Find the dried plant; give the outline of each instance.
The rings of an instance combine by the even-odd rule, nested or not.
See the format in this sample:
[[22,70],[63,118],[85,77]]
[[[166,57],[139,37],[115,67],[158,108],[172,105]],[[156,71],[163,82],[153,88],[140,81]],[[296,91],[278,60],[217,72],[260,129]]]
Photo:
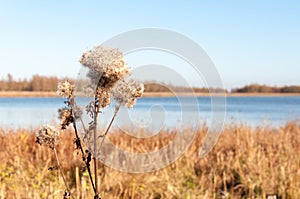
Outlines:
[[44,145],[50,148],[50,149],[54,149],[57,144],[58,144],[60,137],[60,133],[55,127],[48,125],[46,125],[37,132],[36,138],[36,142],[41,145]]
[[[89,50],[83,54],[80,60],[81,64],[88,69],[87,78],[89,83],[85,90],[87,95],[94,98],[84,107],[80,107],[76,102],[74,93],[75,87],[69,81],[61,82],[58,85],[57,93],[66,99],[65,102],[65,107],[58,110],[59,114],[59,118],[61,121],[60,130],[65,130],[71,123],[73,127],[76,139],[75,140],[76,148],[80,150],[82,155],[82,159],[88,172],[90,181],[92,185],[95,199],[100,198],[98,188],[98,176],[97,159],[100,155],[101,148],[106,137],[121,106],[125,106],[129,108],[133,107],[137,98],[142,96],[144,89],[144,85],[131,79],[130,78],[130,72],[124,60],[122,52],[117,49],[100,46],[96,46],[93,50]],[[60,165],[55,148],[58,138],[54,132],[60,132],[49,129],[47,126],[37,133],[37,142],[46,145],[54,150],[59,169]],[[98,131],[99,127],[98,118],[101,113],[101,109],[111,105],[111,97],[118,103],[115,107],[114,113],[108,126],[103,133]],[[84,108],[89,118],[88,124],[85,124],[82,118]],[[78,120],[82,127],[84,132],[79,134],[76,122]],[[94,179],[93,178],[90,164],[93,159]],[[70,190],[66,184],[68,193],[71,195]],[[83,135],[82,140],[80,136],[82,133]],[[61,173],[63,177],[62,170]]]
[[[205,158],[199,159],[198,154],[207,131],[207,126],[200,126],[197,130],[194,141],[184,155],[177,161],[162,170],[148,173],[134,174],[119,171],[108,167],[99,172],[99,177],[101,181],[99,188],[102,198],[226,198],[266,198],[266,194],[277,194],[278,198],[300,198],[300,124],[299,120],[280,126],[265,126],[253,127],[242,124],[232,123],[224,127],[220,140],[215,147]],[[55,158],[48,147],[39,147],[35,142],[36,136],[31,128],[22,128],[14,130],[0,128],[0,157],[1,161],[0,172],[0,198],[61,198],[65,187],[56,176],[56,169],[52,172],[48,171],[49,166],[54,165]],[[68,128],[61,134],[59,143],[56,147],[58,155],[62,162],[62,166],[68,183],[75,198],[93,198],[94,194],[87,173],[81,171],[81,165],[77,163],[73,148],[73,141],[74,133],[72,128]],[[178,133],[176,129],[160,132],[160,135],[145,140],[135,139],[128,135],[112,129],[110,133],[109,140],[119,148],[137,153],[145,153],[168,145],[174,138],[173,133]],[[148,159],[140,159],[142,165]],[[184,131],[189,134],[193,129]],[[131,165],[137,168],[141,165]]]
[[64,198],[69,198],[67,197],[72,196],[71,193],[70,189],[68,185],[65,177],[61,168],[61,164],[57,154],[56,148],[55,148],[58,143],[59,143],[60,135],[60,131],[55,128],[55,127],[48,125],[46,125],[37,132],[36,139],[36,143],[41,144],[39,145],[44,145],[48,147],[53,150],[57,162],[57,166],[51,167],[50,171],[53,168],[58,168],[60,172],[67,190],[66,190],[64,194]]

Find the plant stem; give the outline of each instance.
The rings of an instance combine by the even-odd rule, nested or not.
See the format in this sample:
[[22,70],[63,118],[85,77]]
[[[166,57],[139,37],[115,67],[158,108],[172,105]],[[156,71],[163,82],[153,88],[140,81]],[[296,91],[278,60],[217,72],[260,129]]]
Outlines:
[[75,120],[75,116],[73,110],[71,109],[72,110],[73,122],[73,126],[76,138],[76,145],[77,143],[79,147],[82,154],[82,158],[85,163],[86,167],[88,171],[89,176],[93,189],[96,195],[96,192],[97,194],[96,190],[92,177],[91,171],[90,169],[90,165],[86,157],[85,158],[85,154],[81,143],[81,139],[79,137],[76,124]]
[[63,181],[68,192],[72,198],[73,198],[73,197],[70,190],[66,180],[63,173],[59,159],[57,153],[56,149],[54,148],[53,150],[54,152],[58,167],[60,172],[63,179]]
[[94,141],[93,139],[94,145],[94,152],[93,156],[94,168],[94,172],[95,178],[94,176],[95,182],[95,195],[94,197],[95,199],[98,198],[98,183],[97,166],[97,161],[96,157],[97,151],[97,125],[98,115],[100,111],[100,109],[102,98],[102,92],[98,93],[98,90],[96,90],[95,97],[94,107],[95,107],[94,124]]
[[76,140],[76,145],[77,143],[79,147],[82,154],[82,157],[85,162],[85,160],[84,151],[82,146],[81,141],[79,137],[76,124],[75,119],[75,117],[72,109],[73,124],[73,126],[75,134]]
[[104,142],[104,140],[113,122],[119,110],[121,105],[119,103],[119,105],[115,107],[114,114],[105,132],[102,136],[104,138],[102,140],[99,148],[101,149],[102,146]]

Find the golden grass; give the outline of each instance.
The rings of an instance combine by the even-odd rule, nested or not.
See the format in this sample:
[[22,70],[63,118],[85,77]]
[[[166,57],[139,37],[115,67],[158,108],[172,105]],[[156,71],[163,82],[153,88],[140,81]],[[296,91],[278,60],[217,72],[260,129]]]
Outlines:
[[[213,150],[203,159],[198,159],[198,153],[207,128],[203,127],[197,131],[195,139],[188,151],[174,163],[161,170],[150,173],[138,174],[123,173],[101,165],[99,172],[100,180],[99,185],[101,198],[264,198],[267,193],[277,194],[283,198],[300,198],[300,125],[296,123],[290,123],[282,127],[275,128],[271,127],[251,128],[247,126],[239,125],[227,126]],[[50,149],[35,144],[35,136],[33,131],[21,129],[16,131],[0,130],[0,198],[61,198],[65,188],[57,170],[48,171],[48,167],[56,165],[53,154]],[[93,193],[89,183],[87,173],[81,170],[80,154],[74,151],[73,135],[70,130],[64,133],[58,148],[58,155],[62,161],[62,165],[73,193],[78,198],[93,198]],[[143,140],[132,139],[128,136],[117,133],[110,134],[109,139],[121,147],[136,151],[147,151],[162,147],[172,140],[173,136],[166,131],[155,138]]]

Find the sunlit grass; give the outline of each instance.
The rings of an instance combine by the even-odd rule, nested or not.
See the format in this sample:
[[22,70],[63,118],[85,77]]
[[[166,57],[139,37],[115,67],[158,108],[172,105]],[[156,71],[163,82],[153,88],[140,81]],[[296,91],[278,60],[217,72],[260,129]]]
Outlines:
[[[277,194],[283,198],[300,198],[300,125],[296,123],[290,123],[282,127],[266,127],[256,128],[240,125],[227,126],[213,150],[203,159],[198,159],[198,153],[207,128],[203,127],[197,131],[195,140],[187,152],[176,162],[161,170],[150,173],[140,174],[123,173],[101,165],[99,169],[99,188],[101,198],[222,198],[263,198],[267,194]],[[66,188],[57,170],[50,171],[48,168],[56,165],[55,158],[50,150],[35,143],[35,135],[33,131],[22,129],[16,131],[0,130],[0,198],[61,198]],[[74,138],[71,130],[63,134],[57,149],[58,155],[62,161],[62,166],[74,196],[84,198],[93,198],[93,191],[86,171],[82,171],[83,165],[80,154],[74,150]],[[124,134],[110,133],[108,139],[122,148],[138,152],[148,151],[165,146],[173,139],[173,135],[166,131],[156,138],[140,141]]]

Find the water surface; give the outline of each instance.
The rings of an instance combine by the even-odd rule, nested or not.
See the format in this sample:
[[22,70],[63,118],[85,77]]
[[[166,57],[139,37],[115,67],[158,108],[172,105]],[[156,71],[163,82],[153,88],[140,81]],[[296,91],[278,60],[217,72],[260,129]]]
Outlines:
[[[139,99],[135,107],[129,110],[124,108],[119,113],[116,123],[120,126],[124,125],[154,128],[161,127],[178,127],[179,124],[207,123],[211,122],[212,113],[210,97],[196,97],[198,98],[182,97],[179,99],[175,97],[151,97]],[[248,97],[227,97],[226,114],[225,123],[243,123],[254,126],[266,125],[268,124],[277,126],[282,125],[291,120],[300,120],[300,96],[286,96],[258,97],[250,96]],[[64,99],[60,98],[36,98],[0,98],[0,122],[1,128],[26,128],[30,127],[34,128],[44,124],[58,123],[57,115],[57,110],[64,106]],[[107,124],[112,114],[113,108],[103,109],[102,120],[103,124]],[[89,99],[82,98],[77,101],[82,105],[87,104]]]

